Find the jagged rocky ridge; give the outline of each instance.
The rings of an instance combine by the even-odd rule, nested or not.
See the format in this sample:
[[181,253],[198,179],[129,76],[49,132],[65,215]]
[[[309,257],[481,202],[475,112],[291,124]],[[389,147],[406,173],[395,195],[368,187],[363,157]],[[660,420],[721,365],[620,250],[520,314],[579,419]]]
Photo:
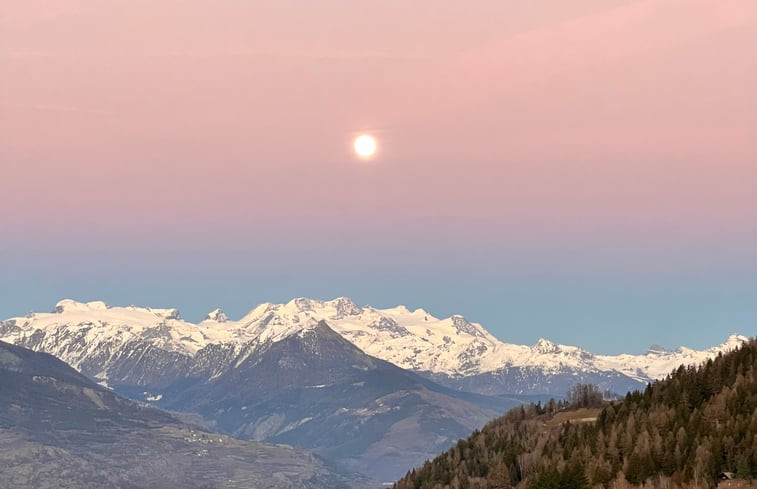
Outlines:
[[540,394],[561,396],[576,381],[595,383],[605,390],[622,393],[662,377],[681,364],[696,364],[739,345],[746,337],[733,335],[721,345],[701,352],[683,347],[672,352],[655,346],[645,355],[597,355],[577,347],[558,345],[543,339],[531,347],[505,343],[492,336],[479,324],[470,322],[461,316],[438,319],[422,309],[411,311],[403,306],[387,309],[359,306],[347,298],[323,301],[300,298],[285,304],[261,304],[238,321],[231,320],[219,309],[212,311],[202,322],[195,324],[182,320],[177,309],[157,309],[134,307],[110,307],[101,302],[80,303],[66,299],[57,304],[53,313],[33,313],[26,317],[12,318],[0,323],[0,339],[55,355],[91,377],[108,382],[126,382],[136,385],[153,385],[160,382],[155,373],[167,383],[187,371],[218,374],[228,367],[227,359],[252,354],[260,345],[278,341],[300,331],[315,327],[322,320],[343,337],[368,354],[422,374],[452,388],[487,394]]

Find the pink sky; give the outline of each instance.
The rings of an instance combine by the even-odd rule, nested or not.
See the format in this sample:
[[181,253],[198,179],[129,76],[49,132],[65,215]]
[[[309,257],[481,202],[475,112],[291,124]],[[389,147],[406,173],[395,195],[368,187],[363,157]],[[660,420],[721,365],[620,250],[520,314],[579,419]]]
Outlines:
[[[417,0],[224,0],[0,0],[0,175],[2,179],[0,269],[0,312],[20,304],[48,304],[81,290],[81,298],[138,301],[143,293],[157,306],[182,306],[167,299],[193,282],[180,274],[200,266],[196,284],[233,283],[225,289],[199,287],[188,295],[247,307],[254,276],[281,296],[259,295],[262,300],[283,300],[302,294],[353,295],[371,303],[403,284],[402,300],[429,308],[479,304],[525,277],[530,281],[510,310],[526,331],[548,300],[571,302],[575,315],[555,310],[544,320],[558,327],[563,319],[601,327],[608,320],[638,325],[636,316],[620,314],[627,294],[644,298],[657,285],[659,304],[639,299],[639,311],[676,303],[691,316],[676,319],[681,328],[698,318],[710,325],[727,320],[754,319],[757,263],[757,7],[755,0]],[[363,130],[379,138],[380,154],[370,163],[353,157],[350,140]],[[649,317],[644,324],[657,333],[660,325]],[[596,299],[616,285],[615,297]],[[579,279],[585,302],[575,296]],[[641,276],[639,289],[627,284]],[[521,302],[535,307],[517,311]]]
[[[264,206],[267,216],[252,220],[255,226],[300,214],[373,216],[379,222],[396,220],[397,213],[414,218],[486,216],[516,227],[524,217],[536,227],[559,206],[566,229],[584,225],[613,226],[653,207],[648,230],[656,231],[681,217],[692,221],[682,235],[696,234],[697,220],[738,227],[756,215],[757,98],[757,4],[751,0],[531,1],[527,2],[377,1],[262,2],[32,1],[5,0],[2,7],[0,111],[1,151],[4,179],[16,183],[6,188],[10,224],[37,235],[39,227],[107,215],[120,229],[204,225],[225,214],[230,226]],[[349,155],[349,141],[355,131],[376,130],[382,154],[368,169]],[[536,235],[571,232],[550,221]],[[44,197],[29,199],[29,188],[44,189]],[[449,200],[450,186],[459,198]]]

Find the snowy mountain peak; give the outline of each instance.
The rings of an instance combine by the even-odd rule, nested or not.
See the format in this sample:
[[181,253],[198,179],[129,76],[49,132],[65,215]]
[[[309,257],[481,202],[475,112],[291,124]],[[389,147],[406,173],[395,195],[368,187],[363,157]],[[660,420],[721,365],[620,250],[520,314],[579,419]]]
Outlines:
[[262,303],[257,306],[249,312],[242,318],[242,322],[253,320],[262,316],[270,311],[274,310],[280,306],[267,302],[266,303]]
[[302,298],[296,298],[287,303],[284,307],[290,310],[295,310],[301,312],[308,311],[312,311],[316,307],[323,304],[319,301],[310,299],[300,297]]
[[211,321],[219,323],[224,323],[229,320],[228,316],[224,313],[222,309],[218,308],[207,314],[204,321]]
[[657,344],[654,344],[649,347],[647,351],[647,355],[657,356],[664,355],[672,353],[672,352],[664,347]]
[[452,315],[450,319],[458,335],[462,334],[466,334],[475,337],[485,337],[481,330],[473,324],[466,320],[463,316],[459,315]]
[[734,333],[730,335],[727,339],[719,348],[725,348],[729,350],[741,346],[745,342],[749,341],[748,337]]
[[542,338],[532,347],[505,343],[494,337],[480,324],[471,322],[461,315],[438,319],[422,309],[410,310],[404,306],[382,309],[358,305],[348,297],[339,297],[330,301],[296,298],[284,304],[262,303],[238,321],[231,320],[219,309],[213,310],[199,325],[183,320],[177,309],[109,306],[102,301],[83,303],[68,299],[58,302],[53,313],[39,313],[23,318],[14,318],[0,323],[0,340],[28,346],[57,355],[73,366],[99,359],[123,348],[151,348],[191,356],[209,345],[225,345],[230,348],[250,351],[260,345],[271,344],[296,334],[303,335],[323,320],[336,332],[366,353],[407,369],[461,377],[497,372],[514,367],[551,372],[599,371],[619,373],[641,382],[662,377],[682,364],[698,364],[718,354],[735,348],[748,338],[733,334],[721,345],[700,351],[683,347],[673,352],[655,346],[645,355],[596,355],[574,346],[559,345]]
[[58,302],[54,308],[53,312],[57,314],[61,314],[65,312],[86,312],[96,310],[105,310],[110,308],[104,301],[93,301],[85,303],[80,302],[70,299],[65,299]]
[[423,320],[428,320],[431,315],[425,310],[422,308],[418,308],[413,311],[412,312],[413,315],[418,316],[422,316],[426,319]]
[[336,299],[327,303],[328,305],[333,307],[336,311],[336,318],[342,318],[348,316],[355,316],[360,315],[363,311],[363,309],[350,299],[346,297],[340,297]]
[[537,342],[532,348],[533,351],[542,354],[547,354],[558,353],[561,351],[560,347],[556,344],[550,341],[543,338],[540,338]]
[[161,318],[169,320],[180,320],[181,316],[179,310],[175,308],[164,309],[156,308],[145,308],[150,312]]

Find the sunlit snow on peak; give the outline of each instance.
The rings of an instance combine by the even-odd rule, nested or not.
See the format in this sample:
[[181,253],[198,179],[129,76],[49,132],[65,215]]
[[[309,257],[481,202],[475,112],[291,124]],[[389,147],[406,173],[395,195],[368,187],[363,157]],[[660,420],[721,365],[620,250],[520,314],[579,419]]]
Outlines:
[[404,368],[448,375],[457,377],[492,372],[512,367],[536,368],[546,372],[557,372],[565,369],[618,372],[641,381],[662,377],[682,364],[697,364],[722,352],[732,350],[748,338],[733,334],[722,345],[702,351],[682,347],[672,352],[658,347],[643,355],[595,355],[578,347],[561,345],[542,338],[532,347],[505,343],[494,337],[481,325],[458,315],[440,319],[421,309],[410,310],[402,305],[386,309],[358,305],[347,296],[325,301],[299,297],[284,304],[262,303],[238,320],[232,320],[220,309],[212,310],[200,324],[184,321],[176,308],[163,309],[132,306],[125,307],[111,306],[99,301],[84,303],[68,299],[59,302],[52,313],[37,313],[0,322],[0,340],[19,344],[41,330],[52,342],[61,337],[58,333],[69,327],[77,332],[69,344],[48,345],[50,350],[62,349],[65,361],[75,366],[97,352],[89,350],[105,344],[112,349],[133,340],[140,339],[162,349],[192,356],[208,345],[226,345],[233,348],[253,348],[249,345],[267,345],[312,330],[322,321],[343,337],[365,352]]

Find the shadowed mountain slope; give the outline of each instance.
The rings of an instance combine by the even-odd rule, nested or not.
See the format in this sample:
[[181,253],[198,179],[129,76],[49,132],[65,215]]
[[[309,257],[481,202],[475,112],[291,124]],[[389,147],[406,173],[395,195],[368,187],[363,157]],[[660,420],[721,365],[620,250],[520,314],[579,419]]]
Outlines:
[[168,413],[129,401],[92,382],[56,358],[0,342],[0,488],[120,488],[127,489],[155,488],[289,488],[318,489],[359,487],[365,480],[340,474],[316,457],[287,447],[254,442],[244,442],[187,425]]
[[285,443],[311,449],[325,457],[382,480],[389,480],[407,469],[409,463],[419,463],[484,423],[503,410],[520,402],[515,399],[500,399],[453,391],[438,385],[418,375],[365,354],[322,322],[315,327],[261,347],[215,378],[191,380],[162,391],[160,405],[169,409],[198,413],[215,423],[215,428],[239,437]]

